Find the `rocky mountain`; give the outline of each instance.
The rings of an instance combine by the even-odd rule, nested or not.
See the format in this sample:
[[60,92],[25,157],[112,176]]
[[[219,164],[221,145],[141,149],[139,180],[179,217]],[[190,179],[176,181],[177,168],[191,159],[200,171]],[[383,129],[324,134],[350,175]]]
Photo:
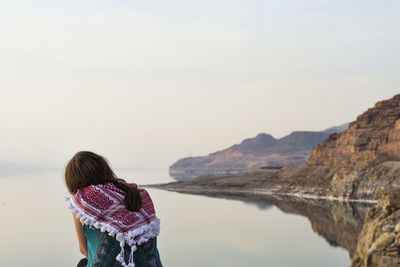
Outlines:
[[307,131],[296,131],[282,138],[277,139],[268,134],[262,133],[253,138],[245,139],[239,144],[234,145],[226,149],[201,157],[188,157],[179,160],[170,167],[170,174],[177,179],[192,178],[200,175],[217,174],[222,174],[246,172],[258,169],[264,166],[298,166],[305,165],[311,151],[314,146],[322,141],[333,132],[340,132],[346,129],[349,124],[345,124],[340,126],[317,132]]

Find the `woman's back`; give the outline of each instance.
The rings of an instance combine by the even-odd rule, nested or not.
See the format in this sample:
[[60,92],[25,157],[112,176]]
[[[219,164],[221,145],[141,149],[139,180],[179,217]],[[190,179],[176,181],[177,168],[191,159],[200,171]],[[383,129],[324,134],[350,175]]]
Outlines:
[[[106,232],[102,232],[98,229],[84,224],[83,228],[83,232],[87,239],[88,251],[88,263],[87,267],[122,267],[121,263],[116,260],[116,258],[120,251],[120,243]],[[162,266],[157,247],[157,237],[154,237],[147,242],[141,245],[137,245],[137,249],[134,253],[134,263],[136,267],[162,267]],[[125,244],[125,261],[128,262],[130,254],[130,247]]]

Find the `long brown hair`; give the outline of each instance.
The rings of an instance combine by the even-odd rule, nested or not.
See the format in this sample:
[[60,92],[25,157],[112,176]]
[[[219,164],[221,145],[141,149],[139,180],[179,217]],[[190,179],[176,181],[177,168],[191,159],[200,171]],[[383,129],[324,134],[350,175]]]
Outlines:
[[108,183],[112,183],[125,192],[125,201],[124,199],[125,208],[130,211],[138,211],[142,205],[142,200],[138,189],[127,184],[119,181],[110,166],[106,158],[89,151],[80,151],[74,155],[74,156],[68,163],[65,170],[65,182],[68,189],[71,194],[75,194],[77,190],[91,185],[103,184]]

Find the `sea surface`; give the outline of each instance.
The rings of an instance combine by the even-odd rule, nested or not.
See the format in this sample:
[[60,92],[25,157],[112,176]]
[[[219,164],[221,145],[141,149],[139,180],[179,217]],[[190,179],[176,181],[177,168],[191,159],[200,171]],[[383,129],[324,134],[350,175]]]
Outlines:
[[[234,266],[305,267],[334,267],[349,266],[350,260],[349,251],[341,247],[335,239],[321,233],[320,226],[315,226],[316,221],[290,211],[297,208],[291,206],[284,211],[275,205],[262,202],[254,203],[243,201],[184,194],[153,189],[148,189],[154,201],[158,216],[161,220],[161,231],[158,241],[159,251],[165,267],[213,267]],[[63,179],[63,170],[8,174],[0,176],[0,225],[1,229],[0,244],[0,267],[40,266],[45,267],[74,267],[81,257],[71,215],[63,198],[68,195]],[[147,184],[173,181],[168,174],[168,170],[158,169],[115,169],[118,176],[132,183]]]

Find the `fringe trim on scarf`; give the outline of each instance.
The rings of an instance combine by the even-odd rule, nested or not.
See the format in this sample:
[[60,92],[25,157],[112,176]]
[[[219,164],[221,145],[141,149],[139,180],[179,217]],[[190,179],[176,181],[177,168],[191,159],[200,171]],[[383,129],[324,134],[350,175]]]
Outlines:
[[[144,225],[140,227],[125,233],[118,232],[115,228],[110,225],[101,222],[97,222],[90,216],[84,213],[81,209],[76,206],[70,197],[65,197],[66,201],[68,202],[68,206],[80,221],[90,226],[94,227],[102,232],[108,232],[108,235],[115,237],[120,244],[121,250],[119,254],[117,255],[116,260],[120,262],[123,267],[135,267],[134,260],[134,253],[137,249],[136,245],[140,245],[145,243],[149,240],[159,235],[160,229],[160,220],[157,218],[152,221],[147,225]],[[125,244],[127,244],[131,247],[131,251],[128,263],[127,265],[125,261],[124,248]],[[139,240],[135,240],[136,237],[139,237]]]

